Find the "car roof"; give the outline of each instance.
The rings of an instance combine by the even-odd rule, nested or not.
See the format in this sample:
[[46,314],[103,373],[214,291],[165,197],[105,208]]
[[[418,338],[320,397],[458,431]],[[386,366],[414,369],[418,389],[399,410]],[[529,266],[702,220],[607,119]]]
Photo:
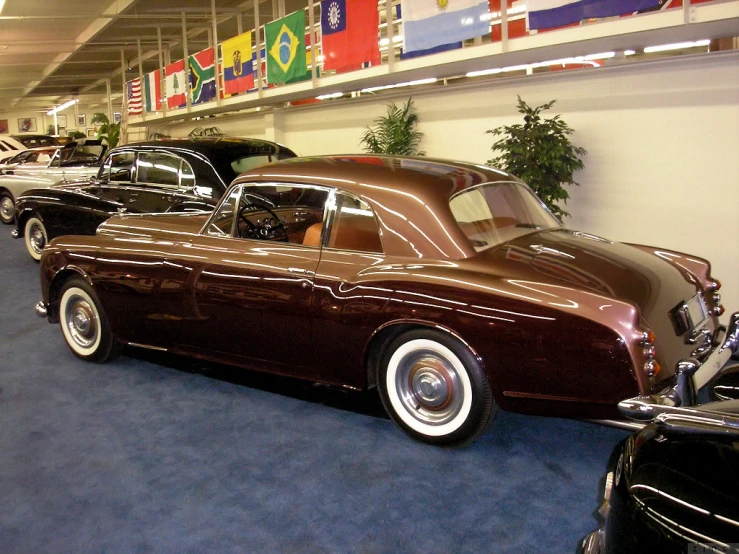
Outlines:
[[446,201],[461,190],[486,182],[520,181],[515,177],[503,171],[487,166],[471,163],[424,157],[417,157],[353,154],[294,158],[259,167],[242,174],[238,180],[279,178],[284,179],[295,178],[312,183],[334,186],[361,196],[372,197],[382,195],[384,190],[424,196],[440,196]]
[[464,190],[484,183],[520,181],[506,172],[478,164],[429,158],[354,154],[350,155],[294,158],[262,166],[241,174],[234,183],[249,183],[292,182],[335,187],[360,197],[371,206],[384,227],[392,231],[383,235],[383,244],[388,253],[403,256],[458,259],[474,256],[476,252],[461,230],[452,213],[449,204],[451,197]]

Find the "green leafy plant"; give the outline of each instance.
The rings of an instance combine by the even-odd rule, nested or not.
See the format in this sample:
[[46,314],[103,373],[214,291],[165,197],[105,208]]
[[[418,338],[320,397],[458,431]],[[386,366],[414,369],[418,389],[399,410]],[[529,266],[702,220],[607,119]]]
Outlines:
[[556,101],[552,101],[537,107],[531,107],[518,96],[518,111],[524,115],[524,123],[498,127],[485,132],[501,138],[493,144],[492,150],[502,152],[498,157],[488,160],[488,164],[504,170],[520,178],[528,184],[559,219],[571,215],[558,205],[559,200],[566,204],[569,195],[563,185],[580,185],[574,179],[574,172],[585,167],[580,157],[586,154],[586,150],[573,145],[568,137],[575,132],[557,115],[549,119],[542,116],[541,112],[551,109]]
[[75,130],[74,131],[70,131],[67,135],[71,140],[75,140],[85,138],[86,136],[85,134],[79,131]]
[[387,115],[376,119],[373,127],[367,127],[359,142],[364,145],[365,151],[370,153],[400,155],[425,155],[425,152],[416,150],[423,136],[421,132],[415,129],[419,120],[418,115],[414,113],[412,97],[401,107],[393,103],[387,104]]
[[109,148],[114,148],[118,144],[120,137],[121,123],[111,123],[108,118],[104,113],[99,112],[94,114],[91,123],[94,125],[99,123],[101,125],[97,130],[97,137],[101,139],[105,139],[109,146]]

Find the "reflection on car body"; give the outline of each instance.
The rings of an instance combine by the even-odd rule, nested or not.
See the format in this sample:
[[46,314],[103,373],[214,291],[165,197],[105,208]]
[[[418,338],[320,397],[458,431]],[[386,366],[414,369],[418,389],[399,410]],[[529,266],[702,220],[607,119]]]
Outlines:
[[[95,237],[61,237],[50,244],[41,259],[43,301],[37,309],[52,321],[58,321],[71,350],[83,359],[102,361],[116,353],[119,343],[144,346],[359,390],[377,386],[389,415],[409,435],[435,444],[460,445],[476,439],[492,419],[497,407],[528,413],[596,419],[619,419],[618,402],[629,398],[660,404],[695,403],[695,391],[718,371],[739,342],[738,315],[733,315],[728,329],[719,325],[720,297],[708,263],[696,257],[643,246],[621,244],[563,228],[525,184],[510,175],[484,166],[440,160],[373,156],[336,156],[287,160],[249,171],[238,177],[212,214],[116,215],[100,226]],[[674,325],[674,310],[697,296],[705,309],[705,320],[679,332]],[[693,357],[696,364],[686,378],[684,361]]]

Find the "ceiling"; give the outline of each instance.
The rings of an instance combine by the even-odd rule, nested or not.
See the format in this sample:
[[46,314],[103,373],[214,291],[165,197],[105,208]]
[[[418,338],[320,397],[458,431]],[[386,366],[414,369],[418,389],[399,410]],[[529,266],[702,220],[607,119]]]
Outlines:
[[[123,85],[122,72],[127,81],[139,75],[139,59],[144,73],[160,68],[158,44],[158,34],[160,30],[163,49],[173,61],[183,58],[183,13],[186,19],[188,51],[192,53],[207,47],[213,26],[211,0],[41,0],[7,0],[0,14],[0,113],[45,111],[77,96],[81,105],[92,108],[107,104],[107,80],[111,82],[111,91],[119,107]],[[245,31],[255,27],[254,0],[215,0],[218,40],[238,35],[238,13]],[[260,24],[272,20],[275,3],[269,0],[258,0]],[[288,14],[307,5],[307,0],[279,0]]]

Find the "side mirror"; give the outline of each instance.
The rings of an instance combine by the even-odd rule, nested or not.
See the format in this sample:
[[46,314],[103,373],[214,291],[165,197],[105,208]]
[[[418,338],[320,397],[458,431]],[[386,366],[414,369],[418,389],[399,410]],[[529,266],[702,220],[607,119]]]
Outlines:
[[711,384],[710,389],[712,396],[718,400],[734,400],[739,399],[739,363],[735,363],[725,367],[715,381]]

